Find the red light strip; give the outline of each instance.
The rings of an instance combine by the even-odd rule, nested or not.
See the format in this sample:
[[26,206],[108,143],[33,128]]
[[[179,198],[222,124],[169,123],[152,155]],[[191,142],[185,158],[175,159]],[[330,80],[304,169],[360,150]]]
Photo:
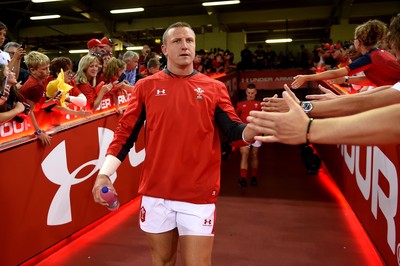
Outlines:
[[330,175],[327,169],[322,162],[322,167],[318,174],[318,178],[321,183],[337,200],[342,210],[345,221],[346,220],[349,230],[354,234],[358,244],[365,260],[364,264],[361,261],[360,264],[364,265],[376,266],[381,265],[385,265],[382,258],[376,249],[374,245],[363,227],[342,193]]
[[[56,259],[52,256],[57,256],[57,261],[62,261],[63,258],[70,257],[73,250],[78,250],[89,242],[93,240],[101,238],[104,235],[118,227],[120,223],[132,217],[138,211],[141,199],[140,196],[121,206],[119,210],[115,212],[111,212],[108,214],[70,236],[35,256],[22,264],[20,266],[42,265],[40,264],[46,265],[46,261],[49,260],[53,261]],[[69,244],[73,243],[73,247],[69,248]]]

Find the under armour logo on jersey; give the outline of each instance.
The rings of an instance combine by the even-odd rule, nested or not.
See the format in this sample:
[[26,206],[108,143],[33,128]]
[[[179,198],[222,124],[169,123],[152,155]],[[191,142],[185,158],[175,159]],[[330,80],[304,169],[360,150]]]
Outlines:
[[203,224],[204,226],[211,225],[212,224],[212,220],[210,219],[204,219],[204,223]]
[[156,96],[166,96],[166,89],[157,89],[156,94]]
[[202,100],[203,98],[202,94],[204,93],[204,89],[203,91],[201,88],[197,88],[193,90],[195,91],[197,95],[196,99],[198,100]]

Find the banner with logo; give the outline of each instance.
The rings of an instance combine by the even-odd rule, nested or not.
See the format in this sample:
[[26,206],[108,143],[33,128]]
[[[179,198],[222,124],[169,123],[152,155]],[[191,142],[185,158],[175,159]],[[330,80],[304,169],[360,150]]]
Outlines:
[[[94,181],[103,162],[106,150],[113,137],[113,132],[116,127],[120,116],[112,114],[88,123],[59,132],[52,137],[51,146],[45,147],[38,140],[33,140],[0,153],[2,183],[0,189],[0,202],[3,214],[0,222],[2,246],[0,253],[3,265],[17,265],[23,262],[102,217],[109,212],[105,207],[94,203],[91,191]],[[138,141],[116,173],[111,177],[118,192],[120,203],[124,204],[138,195],[137,191],[141,166],[145,156],[145,151],[143,145],[143,136],[141,135]],[[133,221],[138,217],[132,217]]]
[[[293,82],[293,77],[297,75],[304,74],[310,74],[309,70],[305,69],[283,69],[279,70],[260,70],[248,71],[240,72],[239,87],[240,89],[245,90],[250,83],[255,84],[257,89],[270,90],[283,89],[285,83],[289,85]],[[309,88],[308,82],[306,82],[299,88]]]
[[399,261],[400,253],[400,219],[398,214],[399,208],[399,199],[398,195],[399,187],[398,175],[399,171],[399,146],[365,146],[343,145],[316,145],[317,150],[335,181],[339,187],[387,265],[400,265]]
[[[20,116],[23,120],[22,122],[18,122],[14,119],[4,123],[0,123],[0,150],[2,144],[15,140],[15,139],[30,136],[36,131],[30,123],[30,118],[21,114]],[[35,117],[41,130],[51,130],[53,127],[55,132],[60,125],[66,126],[70,124],[78,123],[78,124],[85,120],[86,118],[81,118],[73,115],[65,114],[54,111],[48,112],[43,109],[35,111]],[[94,113],[87,118],[92,120],[95,119],[105,113],[108,113],[115,110],[115,106],[112,97],[107,94],[102,99],[99,106]],[[124,95],[118,95],[119,105],[122,107],[126,106],[130,98],[130,92],[127,97]],[[73,110],[78,110],[78,108],[70,103],[69,108]]]

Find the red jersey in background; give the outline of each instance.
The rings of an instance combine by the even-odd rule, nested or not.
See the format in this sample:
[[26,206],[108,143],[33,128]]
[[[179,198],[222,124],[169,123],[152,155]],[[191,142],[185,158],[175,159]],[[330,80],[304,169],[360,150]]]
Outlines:
[[247,100],[237,103],[236,109],[236,112],[239,117],[242,121],[242,122],[247,123],[247,116],[249,116],[250,111],[254,110],[257,111],[261,111],[261,102],[256,100]]

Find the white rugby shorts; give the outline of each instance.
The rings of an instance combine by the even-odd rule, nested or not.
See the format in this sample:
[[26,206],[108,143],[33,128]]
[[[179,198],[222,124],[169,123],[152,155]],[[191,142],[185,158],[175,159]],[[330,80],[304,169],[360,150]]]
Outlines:
[[142,196],[141,206],[139,212],[139,219],[140,227],[144,232],[151,233],[163,233],[177,228],[180,236],[186,235],[201,236],[213,236],[216,217],[215,208],[215,204],[195,204],[186,202],[169,200],[147,196]]

